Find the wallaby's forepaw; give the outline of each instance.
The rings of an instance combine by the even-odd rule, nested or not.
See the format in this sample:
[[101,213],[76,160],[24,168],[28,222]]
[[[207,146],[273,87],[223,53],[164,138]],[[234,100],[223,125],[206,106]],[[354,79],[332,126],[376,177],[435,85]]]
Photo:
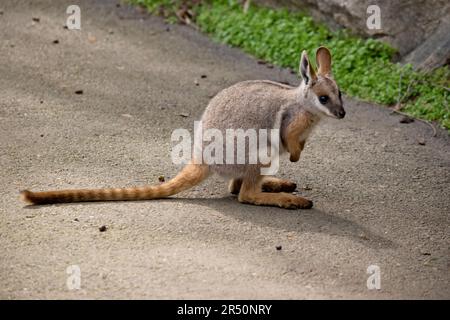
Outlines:
[[300,158],[300,152],[296,153],[291,153],[290,156],[290,161],[293,162],[298,162]]
[[265,192],[284,192],[291,193],[295,191],[297,187],[296,183],[286,180],[279,179],[275,180],[272,180],[264,181],[262,185],[262,191]]

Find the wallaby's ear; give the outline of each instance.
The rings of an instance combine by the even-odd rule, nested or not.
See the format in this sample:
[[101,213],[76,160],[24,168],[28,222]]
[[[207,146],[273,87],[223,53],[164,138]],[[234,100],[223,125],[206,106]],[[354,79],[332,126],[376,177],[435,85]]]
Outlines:
[[318,74],[321,75],[331,75],[331,54],[328,48],[322,46],[317,49],[316,54],[316,61],[318,68]]
[[303,79],[307,85],[311,82],[316,80],[318,78],[317,77],[313,68],[311,65],[306,51],[304,50],[302,53],[300,61],[300,73]]

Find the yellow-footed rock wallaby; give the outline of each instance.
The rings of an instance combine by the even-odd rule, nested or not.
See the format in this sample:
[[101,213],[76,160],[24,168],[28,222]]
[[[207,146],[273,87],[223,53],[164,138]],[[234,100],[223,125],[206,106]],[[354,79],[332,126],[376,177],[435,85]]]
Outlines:
[[[316,53],[317,73],[311,65],[306,52],[302,53],[300,63],[301,83],[297,88],[271,81],[243,81],[223,90],[211,99],[201,118],[203,129],[215,129],[225,134],[226,129],[279,129],[280,148],[277,155],[288,152],[290,156],[290,161],[297,162],[310,132],[324,115],[339,119],[344,118],[345,114],[340,91],[331,73],[331,53],[326,47],[319,47]],[[312,201],[292,194],[296,187],[296,183],[261,174],[261,168],[265,166],[261,163],[227,164],[207,164],[191,160],[176,177],[160,185],[129,188],[89,189],[34,192],[26,190],[21,192],[22,199],[31,204],[44,204],[70,202],[124,200],[142,200],[164,198],[178,193],[199,184],[211,173],[216,173],[230,180],[229,191],[238,195],[239,202],[260,205],[277,206],[290,209],[306,209],[312,207]]]

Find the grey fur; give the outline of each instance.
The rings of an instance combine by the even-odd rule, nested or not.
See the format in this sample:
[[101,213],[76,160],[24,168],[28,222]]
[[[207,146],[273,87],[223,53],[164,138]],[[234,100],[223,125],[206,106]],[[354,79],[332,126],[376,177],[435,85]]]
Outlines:
[[[219,92],[209,103],[201,119],[203,130],[212,129],[219,129],[225,138],[227,129],[280,129],[281,134],[292,118],[301,113],[307,113],[312,119],[312,125],[301,139],[305,140],[312,128],[324,114],[323,108],[318,105],[318,98],[311,89],[313,82],[311,78],[307,85],[304,80],[297,88],[268,80],[245,81],[236,84]],[[261,164],[213,164],[209,166],[211,171],[225,177],[232,178],[242,178],[251,179],[260,175]],[[301,65],[310,66],[307,56],[304,52]],[[280,148],[280,154],[285,152],[284,148]],[[224,142],[224,154],[226,151],[226,147]]]

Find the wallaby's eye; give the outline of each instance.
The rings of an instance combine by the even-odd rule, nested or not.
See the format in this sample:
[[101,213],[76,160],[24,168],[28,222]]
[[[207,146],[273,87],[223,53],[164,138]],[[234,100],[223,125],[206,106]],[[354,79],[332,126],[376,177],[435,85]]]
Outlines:
[[321,104],[326,104],[328,102],[329,98],[329,97],[325,95],[323,96],[319,96],[319,100]]

